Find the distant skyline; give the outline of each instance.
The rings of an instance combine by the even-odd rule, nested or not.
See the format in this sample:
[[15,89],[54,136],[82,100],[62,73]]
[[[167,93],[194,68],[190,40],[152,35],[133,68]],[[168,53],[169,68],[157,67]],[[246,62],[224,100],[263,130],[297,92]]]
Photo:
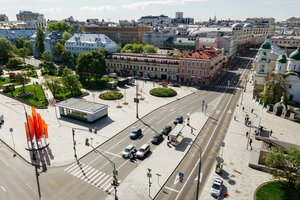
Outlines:
[[278,21],[282,21],[292,17],[300,17],[298,9],[300,6],[300,0],[253,0],[249,1],[239,0],[109,0],[85,0],[29,0],[0,0],[0,14],[6,14],[11,21],[16,20],[16,14],[21,10],[26,10],[39,13],[44,14],[45,19],[56,20],[66,19],[71,16],[76,20],[84,21],[89,18],[97,18],[101,20],[118,22],[118,20],[136,20],[145,15],[159,15],[163,14],[173,18],[178,11],[184,12],[184,17],[191,17],[195,19],[195,21],[207,21],[209,17],[213,18],[215,14],[218,19],[237,19],[244,20],[248,17],[274,17]]

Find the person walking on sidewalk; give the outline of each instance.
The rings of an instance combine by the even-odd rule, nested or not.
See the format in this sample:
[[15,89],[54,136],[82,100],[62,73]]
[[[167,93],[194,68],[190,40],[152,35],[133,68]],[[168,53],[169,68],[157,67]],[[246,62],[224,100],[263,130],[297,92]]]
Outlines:
[[252,152],[252,142],[253,142],[251,138],[249,140],[249,145]]
[[250,137],[249,136],[249,132],[247,130],[246,134],[246,138]]

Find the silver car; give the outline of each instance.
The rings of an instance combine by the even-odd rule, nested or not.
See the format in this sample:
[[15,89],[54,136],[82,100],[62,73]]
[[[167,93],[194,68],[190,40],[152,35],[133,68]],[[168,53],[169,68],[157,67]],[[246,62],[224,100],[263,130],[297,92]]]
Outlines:
[[137,158],[141,158],[140,159],[145,157],[150,151],[150,145],[148,144],[143,144],[145,145],[141,146],[141,148],[137,151],[136,156]]
[[137,151],[135,146],[133,145],[129,145],[123,150],[122,155],[122,157],[127,158],[132,154],[137,152],[135,151]]

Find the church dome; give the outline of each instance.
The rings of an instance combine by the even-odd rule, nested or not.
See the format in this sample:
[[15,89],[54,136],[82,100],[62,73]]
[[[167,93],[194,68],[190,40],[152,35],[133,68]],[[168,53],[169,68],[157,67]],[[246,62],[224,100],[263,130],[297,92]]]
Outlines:
[[242,28],[243,27],[241,23],[234,23],[232,26],[232,28]]
[[300,49],[298,46],[297,50],[296,50],[290,54],[289,59],[292,60],[300,61]]
[[261,46],[262,49],[271,49],[271,46],[269,42],[265,41]]
[[278,63],[284,63],[282,64],[287,63],[287,56],[284,54],[282,54],[278,57],[277,62]]
[[253,25],[250,23],[246,23],[245,25],[244,23],[243,29],[250,30],[254,29],[253,28]]

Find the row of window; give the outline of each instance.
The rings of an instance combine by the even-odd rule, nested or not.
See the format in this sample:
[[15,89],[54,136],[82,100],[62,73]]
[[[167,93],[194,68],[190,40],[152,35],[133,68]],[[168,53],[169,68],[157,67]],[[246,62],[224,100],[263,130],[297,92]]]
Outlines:
[[298,46],[299,42],[300,41],[288,41],[284,40],[286,41],[278,40],[280,41],[274,40],[276,41],[271,41],[272,43],[279,44],[297,44]]
[[73,50],[76,51],[81,51],[79,52],[86,51],[91,51],[98,48],[85,48],[71,47],[67,47],[65,48],[69,51]]
[[[108,61],[107,66],[110,67],[117,67],[130,70],[141,70],[154,71],[158,71],[158,67],[142,66],[137,66],[133,65],[123,64],[109,63]],[[197,75],[198,74],[198,70],[191,69],[187,69],[187,74]],[[199,70],[199,75],[205,75],[207,74],[205,70]],[[163,72],[167,73],[168,72],[168,68],[161,68],[160,71]],[[185,69],[183,68],[181,68],[181,74],[185,74]],[[179,73],[179,72],[178,68],[177,70],[169,70],[170,73],[171,71]]]

